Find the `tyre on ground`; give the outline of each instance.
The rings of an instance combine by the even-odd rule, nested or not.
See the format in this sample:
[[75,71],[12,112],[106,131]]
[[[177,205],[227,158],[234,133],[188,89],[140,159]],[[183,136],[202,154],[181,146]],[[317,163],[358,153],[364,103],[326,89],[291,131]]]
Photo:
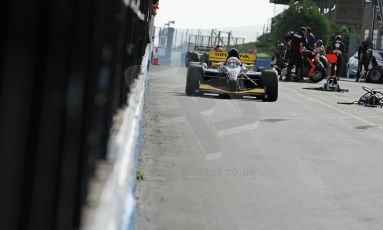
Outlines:
[[366,81],[372,83],[383,83],[383,70],[379,68],[372,68],[374,69],[370,70],[367,76],[367,77]]
[[199,93],[199,89],[200,81],[202,80],[203,76],[203,68],[201,65],[191,64],[193,65],[189,65],[187,73],[186,86],[185,91],[188,96],[197,96],[201,93]]
[[275,70],[271,69],[266,69],[261,72],[261,79],[265,89],[265,96],[264,96],[260,98],[264,101],[268,101],[272,102],[277,101],[278,97],[278,78],[277,73]]
[[314,72],[312,77],[311,80],[313,83],[317,83],[321,81],[325,78],[327,74],[325,69],[324,68],[320,68],[316,70],[314,71],[316,72]]

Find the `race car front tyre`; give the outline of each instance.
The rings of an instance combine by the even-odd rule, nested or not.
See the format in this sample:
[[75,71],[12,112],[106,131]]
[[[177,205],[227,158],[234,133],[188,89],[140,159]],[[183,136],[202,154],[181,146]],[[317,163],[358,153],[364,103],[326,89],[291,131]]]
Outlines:
[[199,94],[199,89],[200,81],[202,80],[203,72],[203,68],[201,65],[197,65],[193,64],[188,67],[185,91],[188,96],[198,96]]
[[265,90],[265,96],[260,98],[264,101],[268,101],[272,102],[277,101],[278,97],[278,77],[276,71],[271,69],[266,69],[262,71],[261,75],[261,79],[263,83]]

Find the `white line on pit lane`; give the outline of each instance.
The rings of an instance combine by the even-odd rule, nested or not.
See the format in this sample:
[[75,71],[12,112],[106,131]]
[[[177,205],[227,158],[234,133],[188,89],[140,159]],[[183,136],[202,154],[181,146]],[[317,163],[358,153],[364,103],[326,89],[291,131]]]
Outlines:
[[242,126],[232,127],[234,128],[225,129],[217,131],[217,137],[221,137],[225,136],[232,135],[245,132],[254,130],[258,128],[260,123],[260,121],[257,121],[251,124],[247,124]]
[[211,153],[206,155],[206,159],[207,161],[220,159],[222,157],[222,153],[220,152],[216,152],[218,153]]

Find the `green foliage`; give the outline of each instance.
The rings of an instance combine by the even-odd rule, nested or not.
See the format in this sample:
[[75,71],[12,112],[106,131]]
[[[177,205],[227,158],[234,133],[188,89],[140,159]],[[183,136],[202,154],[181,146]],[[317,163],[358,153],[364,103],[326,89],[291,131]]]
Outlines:
[[243,52],[249,52],[247,51],[251,50],[255,48],[255,42],[249,42],[251,43],[246,43],[239,45],[237,45],[226,47],[227,51],[228,50],[232,48],[234,48],[238,50],[238,51],[242,53]]
[[258,54],[258,58],[262,58],[262,53],[266,54],[269,57],[271,57],[275,49],[276,45],[275,39],[273,38],[272,34],[265,34],[261,36],[260,36],[255,44],[256,44]]
[[330,22],[325,16],[321,14],[318,7],[310,0],[304,0],[296,4],[291,3],[288,9],[283,12],[275,18],[275,23],[272,28],[272,32],[269,34],[265,34],[259,37],[256,43],[248,43],[238,47],[239,49],[244,48],[243,51],[247,51],[249,46],[255,46],[258,52],[258,57],[261,52],[269,56],[271,56],[276,47],[279,42],[284,41],[284,38],[288,31],[298,31],[301,26],[310,26],[314,35],[316,40],[321,39],[327,47],[333,41],[336,35],[340,34],[345,45],[345,55],[348,51],[350,29],[346,26],[337,26]]
[[318,7],[310,0],[305,0],[298,4],[291,4],[287,10],[277,16],[275,25],[272,31],[275,41],[282,40],[288,31],[297,31],[300,27],[305,26],[310,26],[317,40],[318,39],[322,39],[327,44],[330,40],[331,28],[331,24],[319,11]]
[[239,50],[239,52],[249,52],[247,51],[252,50],[256,49],[257,51],[257,57],[260,58],[271,58],[273,52],[275,48],[275,43],[271,34],[264,34],[258,38],[257,42],[252,42],[234,46],[228,47],[231,48],[235,48]]
[[345,46],[345,56],[348,52],[349,39],[350,29],[346,26],[341,26],[335,25],[328,20],[325,16],[321,14],[318,7],[310,0],[304,0],[297,4],[290,4],[289,8],[276,17],[271,33],[260,36],[256,42],[246,43],[242,45],[233,46],[241,52],[246,52],[251,49],[257,49],[258,58],[264,58],[271,57],[278,43],[279,42],[284,41],[284,38],[288,31],[298,31],[301,26],[310,26],[314,35],[316,40],[321,39],[327,48],[335,38],[336,35],[341,35]]
[[139,168],[136,173],[136,177],[137,181],[143,181],[145,179],[141,170]]

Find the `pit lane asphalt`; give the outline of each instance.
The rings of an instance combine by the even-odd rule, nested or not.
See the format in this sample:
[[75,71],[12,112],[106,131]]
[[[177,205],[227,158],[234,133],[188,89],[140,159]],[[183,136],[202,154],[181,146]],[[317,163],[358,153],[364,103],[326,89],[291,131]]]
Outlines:
[[323,84],[279,82],[279,100],[274,103],[258,101],[251,99],[221,99],[213,96],[189,97],[184,94],[186,68],[153,67],[147,100],[144,108],[143,143],[139,167],[145,179],[137,184],[136,195],[138,203],[136,225],[138,230],[147,229],[243,229],[280,230],[335,229],[383,229],[383,109],[351,105],[337,105],[338,101],[356,101],[363,93],[361,85],[374,86],[370,84],[341,81],[341,88],[351,89],[349,93],[339,93],[305,90],[304,87],[318,87]]

